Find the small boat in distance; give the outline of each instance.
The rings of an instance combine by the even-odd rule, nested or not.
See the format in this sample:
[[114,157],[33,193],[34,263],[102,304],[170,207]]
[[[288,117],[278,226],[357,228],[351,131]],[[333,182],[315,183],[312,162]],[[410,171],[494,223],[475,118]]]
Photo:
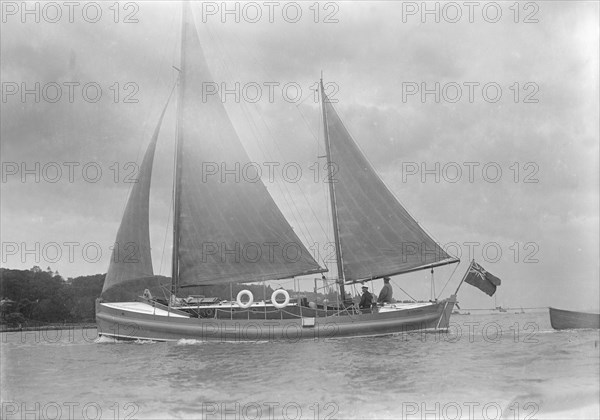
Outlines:
[[570,329],[600,329],[600,314],[570,311],[549,307],[550,319],[552,328],[557,330]]
[[494,298],[495,306],[495,310],[501,313],[506,313],[507,311],[506,309],[501,306],[503,305],[498,305],[497,300],[497,295],[495,295]]
[[452,314],[457,315],[470,315],[470,312],[462,312],[458,310],[454,310],[452,313]]

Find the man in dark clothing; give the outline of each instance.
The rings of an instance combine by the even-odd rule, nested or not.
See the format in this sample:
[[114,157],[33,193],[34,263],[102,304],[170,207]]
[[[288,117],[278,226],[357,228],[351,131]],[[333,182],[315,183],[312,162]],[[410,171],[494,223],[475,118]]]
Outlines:
[[362,287],[362,291],[363,293],[359,304],[359,308],[362,309],[366,309],[370,310],[372,305],[373,297],[369,292],[368,290],[368,286],[364,285]]
[[393,301],[392,294],[393,296],[393,291],[392,287],[390,283],[390,278],[388,277],[384,277],[384,285],[379,294],[377,302],[380,303],[392,303]]

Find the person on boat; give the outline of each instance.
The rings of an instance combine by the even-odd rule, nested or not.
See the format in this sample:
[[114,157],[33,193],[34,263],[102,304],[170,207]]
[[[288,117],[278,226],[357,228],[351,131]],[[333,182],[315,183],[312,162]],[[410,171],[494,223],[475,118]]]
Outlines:
[[359,308],[365,310],[370,310],[372,306],[373,297],[369,291],[368,290],[368,286],[364,285],[362,287],[362,291],[363,293],[359,304]]
[[393,301],[393,291],[392,287],[390,283],[390,277],[384,277],[384,285],[379,294],[377,301],[377,303],[392,303]]

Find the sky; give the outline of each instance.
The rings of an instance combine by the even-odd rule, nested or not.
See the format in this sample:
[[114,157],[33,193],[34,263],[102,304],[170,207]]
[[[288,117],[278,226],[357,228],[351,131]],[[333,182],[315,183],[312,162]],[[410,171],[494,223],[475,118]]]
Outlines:
[[[215,80],[231,92],[222,97],[231,119],[249,155],[263,170],[264,183],[306,246],[318,253],[319,262],[330,254],[332,234],[322,156],[324,152],[320,108],[313,89],[322,72],[331,99],[353,137],[393,193],[423,227],[462,263],[434,271],[436,296],[445,297],[454,291],[472,258],[502,280],[495,300],[464,284],[458,299],[465,308],[557,306],[567,309],[597,309],[599,305],[599,5],[595,2],[475,2],[471,9],[460,2],[416,2],[357,2],[228,3],[228,14],[220,2],[194,3],[192,7],[202,46]],[[178,2],[81,3],[71,10],[63,3],[28,3],[31,13],[23,13],[21,2],[3,2],[0,41],[2,95],[0,129],[2,170],[0,216],[2,267],[23,269],[38,265],[69,277],[106,272],[131,182],[175,79],[179,56],[180,6]],[[156,274],[170,274],[170,217],[175,106],[170,106],[162,127],[154,167],[150,209],[152,253]],[[396,298],[404,298],[400,288],[417,298],[430,298],[430,273],[425,271],[393,278]],[[282,167],[302,168],[299,178]],[[269,162],[277,164],[272,180],[268,177]]]

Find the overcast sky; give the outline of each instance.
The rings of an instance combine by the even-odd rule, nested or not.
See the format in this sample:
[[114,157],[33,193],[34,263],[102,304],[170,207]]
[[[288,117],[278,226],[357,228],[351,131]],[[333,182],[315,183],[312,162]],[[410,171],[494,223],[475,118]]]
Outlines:
[[[276,3],[272,10],[262,2],[239,8],[239,24],[234,13],[222,15],[221,2],[193,6],[199,35],[214,77],[230,90],[240,83],[240,102],[231,94],[225,97],[226,108],[249,154],[267,172],[265,162],[278,162],[273,181],[264,182],[308,248],[318,242],[322,258],[332,237],[324,177],[315,182],[315,164],[324,153],[319,106],[311,90],[322,72],[338,111],[352,135],[392,191],[425,229],[454,255],[460,253],[461,263],[441,297],[453,292],[472,257],[502,280],[497,303],[511,307],[554,306],[579,309],[599,307],[599,11],[597,2],[528,2],[515,7],[512,2],[476,2],[471,10],[462,3],[427,3],[432,13],[423,14],[421,2],[332,2],[311,8],[312,3]],[[2,166],[1,216],[2,268],[52,267],[66,277],[106,272],[111,251],[129,189],[127,179],[146,146],[175,79],[179,56],[180,7],[178,3],[132,2],[111,8],[112,2],[102,3],[98,19],[95,6],[76,6],[70,21],[68,6],[58,2],[62,12],[40,5],[39,23],[34,14],[22,15],[20,2],[2,4],[1,44],[2,100],[1,142]],[[169,217],[175,106],[166,115],[157,151],[151,200],[151,239],[155,273],[170,274]],[[416,297],[429,298],[429,272],[394,277],[394,283]],[[494,301],[466,284],[458,296],[463,307],[492,307]],[[436,292],[440,292],[454,267],[435,270]],[[280,169],[285,165],[303,170],[297,183],[292,169],[285,178]],[[38,82],[39,103],[34,94],[21,95],[23,88],[35,91]],[[263,95],[252,104],[258,85]],[[63,94],[56,100],[57,85]],[[432,92],[422,97],[423,87]]]

